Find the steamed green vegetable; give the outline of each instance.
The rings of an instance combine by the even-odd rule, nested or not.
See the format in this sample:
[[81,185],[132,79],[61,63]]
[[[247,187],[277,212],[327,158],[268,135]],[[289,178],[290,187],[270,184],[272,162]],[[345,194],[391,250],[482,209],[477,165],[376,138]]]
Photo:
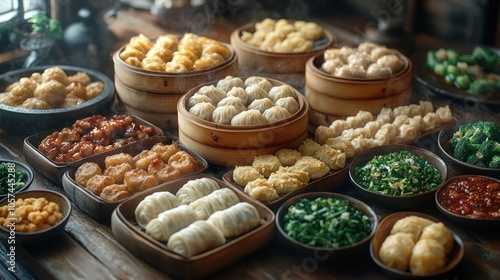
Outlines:
[[0,194],[5,195],[3,194],[13,193],[25,186],[26,182],[28,178],[28,174],[23,170],[17,167],[12,163],[0,163]]
[[426,54],[426,65],[433,73],[443,78],[445,82],[458,88],[465,89],[471,94],[476,95],[481,94],[500,93],[500,56],[488,48],[481,46],[476,46],[470,54],[459,54],[455,49],[447,49],[429,50]]
[[304,244],[315,247],[336,248],[356,243],[364,239],[370,234],[372,227],[372,221],[363,213],[350,204],[348,200],[332,197],[321,197],[314,199],[303,198],[293,205],[289,207],[287,212],[284,217],[284,229],[287,235],[296,240]]

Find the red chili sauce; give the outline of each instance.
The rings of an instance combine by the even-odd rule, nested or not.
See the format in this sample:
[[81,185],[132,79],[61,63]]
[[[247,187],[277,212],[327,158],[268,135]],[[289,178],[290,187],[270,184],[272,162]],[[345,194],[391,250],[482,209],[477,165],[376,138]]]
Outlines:
[[500,218],[500,183],[494,180],[487,178],[474,176],[470,176],[462,180],[454,182],[445,188],[438,197],[439,203],[447,210],[455,214],[473,218]]

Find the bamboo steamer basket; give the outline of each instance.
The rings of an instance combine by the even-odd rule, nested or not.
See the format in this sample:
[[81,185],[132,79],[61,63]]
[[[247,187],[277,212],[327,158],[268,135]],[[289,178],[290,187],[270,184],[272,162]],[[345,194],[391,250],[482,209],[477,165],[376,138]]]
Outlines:
[[[297,148],[307,138],[308,132],[308,117],[309,105],[304,95],[294,89],[299,102],[299,110],[286,119],[281,121],[259,125],[245,126],[234,126],[215,123],[201,119],[189,113],[188,105],[189,99],[194,94],[202,87],[208,85],[216,85],[218,82],[210,82],[193,88],[189,92],[182,96],[177,105],[178,114],[179,134],[179,140],[192,150],[199,154],[209,162],[223,166],[233,167],[239,165],[246,165],[252,162],[254,156],[273,153],[283,148]],[[273,79],[266,78],[272,84],[276,86],[286,84]]]
[[333,76],[320,68],[324,61],[324,52],[317,54],[309,59],[306,64],[305,73],[305,86],[311,93],[319,93],[334,98],[354,100],[375,99],[388,98],[408,90],[411,86],[413,68],[411,60],[399,52],[393,50],[403,63],[403,68],[397,73],[387,78],[369,79],[371,78],[342,78]]
[[115,79],[119,79],[123,84],[131,88],[151,93],[168,94],[184,94],[194,85],[208,82],[214,80],[223,78],[227,76],[233,76],[238,73],[237,62],[237,55],[232,46],[223,42],[219,42],[231,51],[230,57],[223,63],[213,68],[200,71],[195,71],[184,73],[171,73],[145,70],[140,68],[129,65],[122,60],[119,55],[124,50],[125,46],[120,47],[113,55],[113,59],[115,75]]
[[129,112],[140,117],[165,130],[177,129],[178,126],[177,121],[177,103],[182,96],[182,94],[167,94],[151,93],[135,89],[124,85],[122,81],[115,77],[115,86],[117,94],[124,108]]
[[115,73],[115,86],[117,94],[123,105],[126,110],[154,124],[164,130],[175,130],[178,128],[177,115],[177,104],[180,98],[195,85],[237,74],[237,56],[231,45],[221,42],[219,42],[231,51],[230,57],[223,63],[213,68],[201,71],[195,71],[184,73],[171,73],[156,71],[151,71],[132,66],[126,63],[120,58],[120,54],[126,46],[123,46],[114,53],[113,57]]
[[342,116],[349,116],[356,115],[358,111],[362,110],[371,112],[373,114],[378,114],[383,107],[395,107],[409,104],[412,98],[412,92],[410,88],[398,94],[387,97],[368,99],[345,99],[332,97],[316,91],[306,86],[305,95],[307,98],[311,108],[317,112],[329,115]]
[[[236,29],[231,33],[230,42],[238,56],[238,64],[240,68],[240,72],[244,75],[252,75],[256,73],[260,75],[287,82],[298,89],[304,88],[304,75],[306,62],[314,55],[322,52],[332,46],[336,40],[335,36],[330,32],[323,28],[324,33],[324,37],[314,43],[314,48],[306,52],[290,53],[281,53],[266,51],[260,49],[241,40],[242,31],[255,32],[255,26],[256,22],[251,22]],[[293,23],[294,20],[287,20]]]

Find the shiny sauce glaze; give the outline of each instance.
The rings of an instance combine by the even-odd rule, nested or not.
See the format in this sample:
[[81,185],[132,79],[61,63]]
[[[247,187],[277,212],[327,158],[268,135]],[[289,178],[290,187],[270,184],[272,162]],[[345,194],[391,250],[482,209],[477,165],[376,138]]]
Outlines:
[[438,196],[438,200],[441,206],[447,210],[455,214],[468,217],[485,219],[500,218],[500,184],[499,182],[489,178],[476,176],[470,176],[460,180],[458,180],[447,186],[445,188]]
[[66,163],[71,162],[99,153],[123,146],[149,137],[155,135],[155,129],[150,126],[137,123],[134,116],[126,114],[116,114],[110,117],[105,117],[100,115],[96,115],[76,121],[72,126],[66,127],[59,131],[55,131],[44,138],[38,146],[38,150],[53,161],[60,163]]

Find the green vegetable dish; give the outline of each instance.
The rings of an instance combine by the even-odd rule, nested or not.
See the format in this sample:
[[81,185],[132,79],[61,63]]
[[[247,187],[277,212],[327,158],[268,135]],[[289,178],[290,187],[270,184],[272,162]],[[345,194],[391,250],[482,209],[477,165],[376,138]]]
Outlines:
[[495,93],[500,93],[500,56],[488,48],[481,46],[475,46],[470,54],[459,54],[455,49],[448,49],[428,50],[426,56],[426,66],[435,74],[443,79],[446,83],[465,90],[470,94],[475,95],[480,95]]
[[387,195],[398,196],[404,196],[413,195],[429,191],[438,187],[442,182],[442,177],[440,171],[423,157],[414,155],[409,150],[402,150],[383,155],[379,155],[375,156],[363,166],[355,168],[354,180],[361,186],[372,191]]
[[289,207],[284,217],[284,230],[289,237],[299,242],[313,247],[336,248],[354,244],[364,239],[371,233],[372,227],[372,222],[368,216],[351,205],[348,200],[334,197],[320,197],[313,199],[303,198]]
[[480,167],[487,168],[500,168],[500,124],[492,121],[485,121],[482,120],[474,122],[460,125],[457,131],[454,132],[451,140],[451,146],[453,150],[453,156],[457,159],[463,162]]
[[28,173],[21,169],[16,167],[14,163],[5,162],[0,164],[0,195],[5,195],[10,193],[14,193],[24,187],[28,179]]

